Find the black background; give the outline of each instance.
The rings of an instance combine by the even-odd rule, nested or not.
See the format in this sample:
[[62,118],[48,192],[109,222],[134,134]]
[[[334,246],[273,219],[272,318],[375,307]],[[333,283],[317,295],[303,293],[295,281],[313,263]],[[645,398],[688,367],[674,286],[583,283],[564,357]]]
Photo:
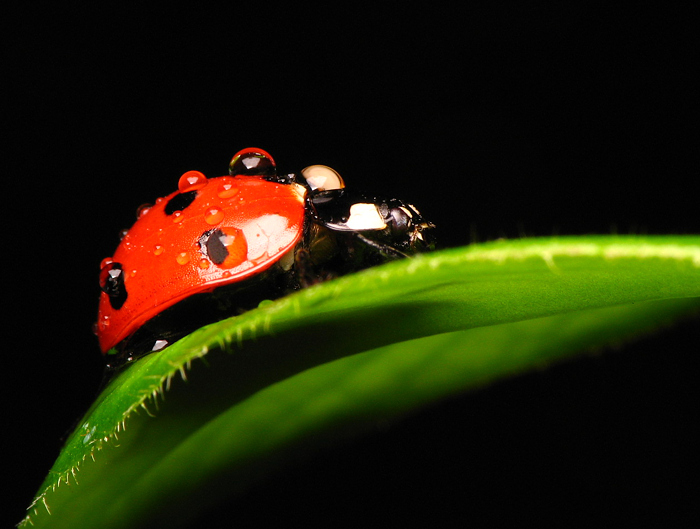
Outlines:
[[[101,377],[101,360],[91,328],[96,313],[98,264],[116,248],[118,231],[132,224],[136,207],[174,190],[180,174],[194,168],[214,177],[225,173],[232,153],[251,145],[271,151],[283,172],[322,162],[339,170],[350,186],[412,201],[436,224],[442,248],[507,236],[601,233],[699,233],[697,87],[692,81],[698,62],[693,13],[588,2],[493,3],[454,10],[395,2],[364,8],[239,5],[208,12],[200,6],[128,9],[95,4],[29,9],[15,19],[4,47],[12,66],[6,70],[5,189],[4,310],[6,415],[4,479],[12,490],[4,496],[9,522],[18,521],[60,449],[62,436],[93,399]],[[698,438],[692,427],[697,421],[698,321],[602,356],[587,357],[449,401],[319,455],[310,463],[287,470],[225,509],[236,524],[301,521],[324,524],[354,517],[355,521],[444,520],[451,514],[470,524],[500,520],[677,519],[694,515],[689,489]]]

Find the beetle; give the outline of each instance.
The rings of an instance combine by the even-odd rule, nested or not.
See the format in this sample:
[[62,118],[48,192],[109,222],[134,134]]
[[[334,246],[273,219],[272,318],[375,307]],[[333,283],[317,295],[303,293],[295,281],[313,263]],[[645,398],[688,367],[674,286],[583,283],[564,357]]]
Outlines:
[[101,291],[95,331],[103,354],[107,356],[109,365],[115,366],[161,349],[201,326],[255,308],[263,300],[274,299],[309,285],[433,248],[434,243],[429,231],[435,226],[425,220],[414,206],[400,200],[369,197],[347,190],[343,178],[331,167],[313,164],[296,174],[278,174],[274,158],[262,148],[246,148],[236,153],[230,162],[228,175],[209,179],[199,171],[187,171],[178,180],[178,190],[138,209],[136,222],[123,236],[114,254],[102,261],[99,280]]

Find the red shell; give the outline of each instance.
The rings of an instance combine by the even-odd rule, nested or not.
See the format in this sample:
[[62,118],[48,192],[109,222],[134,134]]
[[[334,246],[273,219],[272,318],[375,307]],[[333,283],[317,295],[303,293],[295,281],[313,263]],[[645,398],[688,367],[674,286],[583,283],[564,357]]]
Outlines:
[[[225,176],[209,179],[200,178],[192,171],[184,174],[179,186],[182,192],[196,193],[196,198],[182,210],[167,214],[165,209],[171,199],[181,192],[176,192],[157,201],[154,206],[141,208],[139,218],[123,239],[111,259],[102,262],[105,267],[112,262],[121,264],[127,297],[120,309],[114,309],[107,294],[103,292],[100,296],[97,332],[103,354],[129,336],[150,319],[180,301],[194,294],[211,291],[216,287],[246,279],[269,268],[297,245],[302,236],[305,213],[304,188],[300,186],[274,183],[257,176]],[[199,242],[203,235],[218,229],[217,236],[228,251],[228,256],[217,264]]]

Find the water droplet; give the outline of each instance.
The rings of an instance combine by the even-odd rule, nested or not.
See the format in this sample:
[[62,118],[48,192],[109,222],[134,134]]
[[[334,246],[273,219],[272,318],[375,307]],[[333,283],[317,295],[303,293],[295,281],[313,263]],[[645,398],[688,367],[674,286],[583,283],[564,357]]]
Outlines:
[[182,212],[183,211],[174,211],[172,215],[172,219],[174,223],[178,223],[184,220],[184,216]]
[[156,340],[152,348],[152,351],[159,351],[163,349],[169,345],[168,341],[163,339],[159,339],[157,340]]
[[83,434],[83,444],[88,444],[92,441],[92,437],[93,437],[96,431],[97,427],[96,425],[91,427],[90,428],[90,424],[86,422],[81,427],[85,430]]
[[246,260],[248,249],[246,239],[243,232],[233,227],[225,227],[210,230],[206,232],[200,237],[199,242],[200,247],[204,255],[214,264],[221,268],[226,269],[238,266]]
[[137,219],[139,219],[148,213],[153,206],[152,204],[143,204],[137,208],[136,215]]
[[229,271],[225,271],[222,273],[222,277],[225,278],[227,278],[231,276],[231,272]]
[[100,264],[100,269],[102,269],[109,264],[110,264],[113,262],[113,258],[111,257],[107,257],[103,259]]
[[239,188],[231,182],[224,182],[219,185],[218,188],[217,194],[219,198],[226,199],[230,198],[234,196],[239,193]]
[[266,251],[261,254],[261,255],[256,257],[251,260],[255,264],[259,264],[264,262],[270,259],[270,254]]
[[132,269],[130,272],[130,277],[134,277],[137,273],[137,270],[136,269]]
[[262,149],[254,148],[246,148],[235,154],[229,165],[229,174],[233,176],[240,175],[265,175],[272,176],[276,175],[276,169],[274,160],[271,155]]
[[208,259],[202,258],[199,262],[199,268],[204,270],[205,269],[209,268],[210,264],[210,262]]
[[205,214],[205,222],[210,225],[216,225],[222,222],[224,218],[224,212],[221,208],[217,207],[211,207]]
[[182,252],[177,255],[176,260],[180,265],[184,265],[186,264],[190,261],[190,257],[187,252]]
[[178,188],[181,193],[185,193],[200,189],[207,185],[208,181],[205,175],[198,171],[188,171],[181,176],[178,183]]
[[110,261],[100,271],[99,281],[100,289],[106,294],[113,309],[119,310],[127,299],[128,294],[124,284],[124,272],[121,263]]
[[153,254],[157,256],[157,255],[161,255],[164,251],[164,247],[161,245],[156,245],[153,251]]

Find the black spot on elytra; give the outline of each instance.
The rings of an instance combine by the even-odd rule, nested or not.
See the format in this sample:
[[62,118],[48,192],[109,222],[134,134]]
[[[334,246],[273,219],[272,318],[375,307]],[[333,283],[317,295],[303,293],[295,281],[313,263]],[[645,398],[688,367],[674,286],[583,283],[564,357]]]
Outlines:
[[110,302],[111,307],[115,310],[119,310],[126,301],[128,294],[124,284],[124,273],[121,263],[113,262],[103,268],[100,275],[100,289],[107,294]]
[[226,235],[221,229],[214,229],[203,233],[198,242],[199,242],[200,247],[212,262],[218,265],[222,264],[229,255],[228,249],[223,243],[220,238]]
[[172,215],[176,211],[182,211],[186,208],[193,203],[197,196],[197,191],[191,191],[184,193],[179,193],[169,200],[167,204],[164,209],[166,215]]

